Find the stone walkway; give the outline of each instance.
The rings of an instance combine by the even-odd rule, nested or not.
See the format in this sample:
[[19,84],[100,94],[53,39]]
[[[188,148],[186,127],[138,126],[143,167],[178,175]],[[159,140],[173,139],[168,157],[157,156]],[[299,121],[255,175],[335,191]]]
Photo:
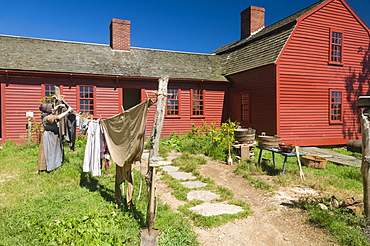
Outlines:
[[[234,205],[227,204],[227,202],[212,202],[215,200],[220,198],[220,195],[213,192],[200,189],[207,186],[207,183],[202,182],[198,180],[196,176],[195,176],[190,173],[179,171],[179,167],[172,166],[172,161],[160,161],[157,163],[161,166],[159,168],[163,171],[167,172],[170,176],[177,180],[181,181],[180,183],[185,187],[191,189],[195,189],[188,192],[187,197],[188,201],[195,200],[200,200],[204,202],[204,203],[198,205],[190,208],[193,212],[203,216],[209,216],[227,214],[236,214],[245,210],[242,207]],[[142,159],[147,160],[148,158],[144,152]]]

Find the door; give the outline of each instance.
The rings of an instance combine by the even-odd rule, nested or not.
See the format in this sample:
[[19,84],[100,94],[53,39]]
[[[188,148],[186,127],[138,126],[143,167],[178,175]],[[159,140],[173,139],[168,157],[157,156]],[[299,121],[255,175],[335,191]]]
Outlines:
[[124,88],[123,91],[123,106],[125,110],[127,110],[132,107],[140,103],[141,101],[141,90],[139,89],[130,89]]

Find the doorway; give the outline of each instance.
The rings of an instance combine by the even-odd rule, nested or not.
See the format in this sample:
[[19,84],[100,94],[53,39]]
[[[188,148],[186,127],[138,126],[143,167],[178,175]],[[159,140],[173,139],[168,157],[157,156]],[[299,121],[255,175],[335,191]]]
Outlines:
[[130,89],[124,88],[123,91],[123,104],[124,110],[127,110],[132,107],[140,103],[141,101],[141,89]]

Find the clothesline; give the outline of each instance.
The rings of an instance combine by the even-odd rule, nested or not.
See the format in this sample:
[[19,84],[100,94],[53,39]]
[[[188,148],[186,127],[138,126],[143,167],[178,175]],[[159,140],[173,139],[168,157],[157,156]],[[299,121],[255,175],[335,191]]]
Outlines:
[[[141,161],[142,152],[145,140],[145,132],[148,110],[155,102],[147,95],[146,100],[131,108],[113,116],[104,119],[100,116],[99,118],[91,118],[92,116],[85,117],[73,110],[63,98],[59,102],[65,105],[68,110],[68,114],[64,113],[60,106],[58,110],[60,115],[53,115],[54,111],[50,104],[44,104],[40,109],[47,115],[53,116],[54,121],[49,123],[43,122],[45,129],[43,137],[47,144],[46,146],[40,146],[40,152],[39,156],[47,157],[46,164],[42,167],[39,160],[39,172],[45,166],[48,172],[60,166],[63,160],[63,140],[69,141],[71,150],[73,149],[75,137],[66,132],[71,132],[76,133],[76,128],[80,128],[80,133],[87,136],[84,159],[82,167],[83,172],[89,173],[93,176],[100,176],[102,167],[108,169],[110,159],[116,164],[115,189],[115,198],[117,205],[122,199],[122,193],[120,185],[127,180],[128,184],[126,199],[129,206],[132,200],[133,186],[133,181],[132,164],[136,161]],[[59,153],[55,158],[51,153]],[[71,130],[64,130],[69,127]]]
[[102,160],[111,158],[116,165],[115,190],[115,198],[117,204],[122,200],[122,193],[120,185],[125,181],[128,181],[128,186],[126,194],[126,200],[129,206],[132,200],[133,186],[132,164],[136,161],[140,161],[142,155],[145,138],[145,130],[148,108],[155,103],[150,99],[147,100],[121,113],[103,120],[90,120],[84,123],[87,127],[87,142],[85,152],[83,167],[83,172],[91,172],[91,176],[100,176],[103,165]]

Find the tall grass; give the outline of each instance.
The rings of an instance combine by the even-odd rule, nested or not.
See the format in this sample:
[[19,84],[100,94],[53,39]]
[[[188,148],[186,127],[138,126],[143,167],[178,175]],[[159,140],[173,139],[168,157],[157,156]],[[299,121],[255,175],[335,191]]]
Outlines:
[[[38,145],[24,146],[9,142],[5,143],[0,151],[1,168],[0,173],[0,245],[136,245],[140,244],[139,232],[145,226],[147,203],[145,184],[139,202],[137,199],[140,176],[140,172],[135,172],[134,206],[130,209],[123,205],[116,209],[114,201],[114,184],[115,168],[113,164],[108,171],[103,170],[101,177],[92,177],[88,174],[82,173],[82,167],[84,152],[84,139],[79,139],[75,151],[65,153],[65,161],[61,168],[49,173],[45,172],[37,174],[37,167]],[[195,234],[192,230],[188,221],[165,205],[159,202],[155,226],[160,229],[159,245],[198,245]]]

